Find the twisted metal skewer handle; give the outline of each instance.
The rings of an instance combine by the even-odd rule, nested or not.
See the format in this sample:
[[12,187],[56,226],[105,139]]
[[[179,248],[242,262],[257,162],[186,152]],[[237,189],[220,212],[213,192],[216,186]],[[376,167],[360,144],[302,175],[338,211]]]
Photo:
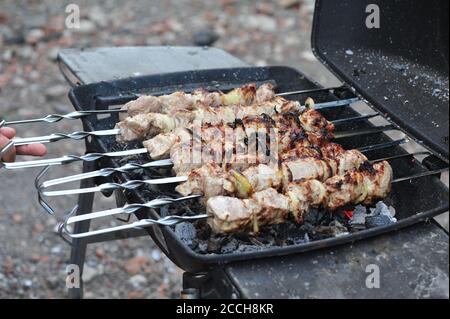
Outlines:
[[101,114],[106,114],[122,112],[128,112],[124,109],[112,109],[110,110],[102,110],[80,111],[76,111],[65,114],[50,114],[45,117],[25,120],[8,121],[4,121],[0,122],[0,127],[4,125],[6,126],[10,125],[14,125],[30,123],[42,122],[53,123],[58,122],[64,119],[73,120],[79,119],[90,115]]
[[123,151],[102,153],[89,153],[85,155],[80,156],[74,155],[68,155],[57,158],[46,159],[40,160],[26,161],[22,162],[8,163],[0,162],[0,168],[11,169],[29,168],[68,164],[77,161],[84,161],[88,162],[93,161],[106,157],[117,157],[133,155],[141,154],[145,154],[148,152],[146,148],[136,149]]
[[132,214],[141,209],[146,208],[156,208],[161,206],[183,201],[194,199],[201,197],[200,195],[190,195],[185,197],[175,198],[158,198],[143,204],[135,203],[137,204],[129,204],[122,207],[101,211],[85,214],[75,216],[71,216],[67,219],[66,224],[70,224],[78,222],[87,220],[91,220],[103,217],[126,213],[124,214]]
[[108,130],[103,130],[88,132],[82,131],[78,131],[71,133],[66,134],[64,133],[54,133],[49,135],[25,138],[16,138],[12,140],[15,146],[30,144],[55,142],[64,139],[81,140],[91,136],[105,136],[116,135],[120,134],[120,129],[110,129]]
[[188,216],[169,216],[161,218],[157,220],[151,219],[145,219],[134,222],[130,224],[113,227],[80,233],[72,233],[64,226],[60,228],[60,233],[68,236],[73,239],[84,238],[103,234],[116,232],[130,229],[143,228],[154,225],[167,226],[171,226],[181,222],[199,220],[208,218],[208,214],[200,214],[202,215]]
[[44,191],[40,190],[41,195],[49,197],[57,196],[70,195],[90,193],[99,192],[119,190],[132,190],[140,187],[146,185],[156,185],[178,183],[187,181],[187,176],[177,176],[175,177],[171,177],[155,179],[141,180],[131,180],[121,184],[119,183],[105,183],[98,186],[86,188],[69,189],[65,190],[53,191]]
[[173,164],[172,160],[168,159],[153,161],[144,164],[132,163],[128,163],[120,167],[116,168],[103,168],[95,171],[78,174],[46,181],[41,184],[40,187],[42,189],[61,184],[97,177],[107,177],[117,172],[120,173],[126,173],[132,170],[139,169],[145,169],[155,167],[171,166]]

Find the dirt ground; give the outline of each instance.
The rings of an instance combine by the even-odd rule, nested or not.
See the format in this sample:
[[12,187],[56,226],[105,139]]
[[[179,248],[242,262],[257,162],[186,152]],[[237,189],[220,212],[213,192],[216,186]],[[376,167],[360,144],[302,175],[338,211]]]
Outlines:
[[[69,88],[55,63],[57,52],[63,48],[81,48],[103,46],[164,45],[196,45],[217,38],[214,46],[225,50],[251,64],[258,65],[288,65],[299,69],[325,86],[339,83],[314,57],[310,49],[309,39],[314,0],[241,1],[231,0],[209,1],[144,0],[130,1],[64,1],[2,0],[0,4],[0,116],[9,119],[33,118],[51,113],[63,113],[73,110],[66,96]],[[38,204],[33,180],[40,170],[0,171],[0,298],[66,298],[65,269],[69,256],[69,246],[60,239],[55,231],[57,223],[75,204],[75,198],[59,198],[51,202],[57,213],[54,217],[46,214]],[[91,245],[88,249],[85,273],[85,298],[177,298],[180,292],[182,271],[163,255],[150,239],[146,237]],[[53,125],[32,124],[20,127],[19,134],[29,136],[46,134],[57,131],[71,131],[80,129],[79,121],[63,121]],[[52,158],[66,154],[83,154],[82,142],[61,142],[48,147]],[[74,30],[65,29],[65,8],[68,3],[79,4],[81,16],[81,28]],[[74,164],[51,170],[48,177],[57,177],[80,172],[80,165]],[[98,196],[95,209],[114,208],[114,200]]]

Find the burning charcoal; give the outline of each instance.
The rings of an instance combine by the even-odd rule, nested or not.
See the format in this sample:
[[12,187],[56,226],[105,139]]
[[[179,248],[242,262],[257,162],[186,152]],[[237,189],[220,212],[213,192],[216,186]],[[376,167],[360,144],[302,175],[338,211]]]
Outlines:
[[234,252],[237,248],[238,246],[238,242],[236,239],[232,238],[231,239],[227,241],[227,243],[223,245],[221,249],[221,253],[225,254]]
[[190,223],[186,222],[182,222],[184,223],[180,223],[175,226],[175,232],[180,239],[183,243],[190,247],[194,247],[193,246],[198,243],[195,241],[196,237],[196,230],[194,226]]
[[397,222],[397,219],[393,217],[391,212],[388,207],[384,202],[380,201],[376,204],[376,207],[372,209],[370,214],[366,216],[366,223],[365,223],[367,228],[372,228],[374,227],[388,225]]
[[357,205],[359,206],[356,206],[353,212],[352,218],[350,219],[349,224],[353,229],[358,230],[365,229],[366,227],[365,225],[367,212],[367,208],[361,205]]
[[314,230],[314,234],[318,234],[319,236],[328,237],[335,237],[348,234],[348,232],[347,228],[337,221],[332,221],[328,226],[318,225]]

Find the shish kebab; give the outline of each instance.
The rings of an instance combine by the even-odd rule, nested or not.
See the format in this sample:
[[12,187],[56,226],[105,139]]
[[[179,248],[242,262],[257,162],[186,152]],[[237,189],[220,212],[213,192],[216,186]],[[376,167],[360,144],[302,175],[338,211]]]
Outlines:
[[[123,108],[117,109],[97,110],[75,111],[69,113],[63,114],[50,114],[44,117],[31,119],[19,120],[5,121],[7,120],[0,120],[0,127],[7,126],[40,122],[45,123],[53,123],[58,122],[64,119],[70,120],[74,120],[93,115],[101,114],[122,113],[127,112],[127,109]],[[338,89],[344,88],[342,87],[321,88],[307,89],[276,93],[275,96],[284,96],[305,94],[309,93],[318,92],[332,92]],[[347,98],[349,99],[320,103],[319,107],[324,108],[328,108],[340,106],[348,105],[355,102],[359,100],[358,98]],[[142,96],[146,96],[149,94],[137,94],[138,98]]]
[[[231,123],[246,116],[265,114],[274,114],[278,112],[298,112],[301,103],[290,101],[280,101],[281,97],[276,97],[274,101],[263,102],[263,104],[247,106],[228,106],[220,107],[215,109],[211,108],[205,112],[190,112],[180,111],[182,115],[171,115],[156,113],[138,114],[138,115],[127,119],[117,124],[120,128],[87,132],[81,131],[67,134],[59,133],[43,136],[24,138],[16,138],[11,141],[15,146],[37,143],[44,143],[55,142],[64,139],[70,139],[79,140],[84,139],[90,136],[106,136],[117,135],[119,140],[128,141],[144,138],[162,132],[169,132],[178,127],[184,127],[195,121],[212,124],[217,123]],[[314,120],[318,115],[316,110],[310,110],[303,115],[303,120],[307,125],[309,116]],[[375,115],[364,115],[357,117],[348,119],[349,122],[366,119]],[[308,99],[309,103],[313,104],[312,99]],[[221,113],[229,111],[227,115]],[[217,110],[222,109],[222,111]]]
[[278,224],[284,222],[290,213],[297,223],[302,223],[304,216],[310,208],[322,206],[330,212],[347,205],[354,205],[362,203],[366,205],[372,204],[375,200],[385,198],[391,190],[391,184],[393,175],[391,166],[385,161],[359,169],[353,169],[342,175],[336,175],[323,182],[313,179],[300,181],[288,184],[283,195],[273,188],[253,193],[249,199],[243,199],[227,196],[217,196],[209,198],[206,204],[206,208],[209,224],[215,233],[227,233],[243,231],[249,228],[257,234],[260,225]]
[[[391,188],[391,184],[406,178],[392,179],[392,170],[384,161],[360,170],[354,169],[341,176],[332,177],[325,182],[314,180],[305,180],[289,184],[287,192],[283,195],[272,188],[256,193],[249,199],[241,199],[233,197],[223,196],[210,197],[206,206],[206,214],[187,216],[181,216],[173,215],[158,219],[144,219],[134,223],[105,229],[93,230],[85,233],[73,234],[67,229],[67,225],[80,221],[104,217],[121,213],[132,214],[141,208],[154,208],[182,200],[188,200],[194,197],[172,199],[156,199],[143,204],[128,204],[123,207],[75,216],[69,216],[60,229],[73,238],[82,238],[127,229],[144,227],[156,224],[168,226],[185,221],[192,221],[206,219],[214,232],[219,233],[227,233],[247,231],[258,232],[260,226],[281,223],[292,217],[295,222],[302,223],[304,215],[313,207],[323,207],[331,211],[348,205],[365,204],[370,204],[377,200],[387,196]],[[426,172],[409,178],[416,178],[433,174],[437,172]]]
[[[272,140],[268,141],[264,134],[252,139],[249,134],[248,127],[252,128],[251,132],[268,133],[276,125],[279,129],[274,143],[277,147],[274,151],[271,145],[265,145],[264,149],[270,151],[269,156],[278,158],[279,154],[282,160],[286,160],[285,171],[297,178],[309,174],[320,174],[327,177],[337,172],[342,172],[349,168],[358,166],[368,158],[355,150],[345,152],[338,144],[328,142],[326,138],[314,132],[314,138],[310,138],[312,133],[304,132],[293,116],[286,115],[279,115],[279,121],[272,122],[263,116],[247,118],[235,127],[221,126],[212,126],[204,128],[197,146],[194,141],[196,138],[191,131],[184,131],[184,139],[177,142],[171,149],[171,159],[173,164],[173,169],[178,175],[185,174],[187,177],[160,179],[162,183],[189,181],[189,185],[195,185],[200,180],[216,177],[222,172],[221,168],[222,164],[229,168],[243,170],[260,162],[267,163],[266,151],[264,154],[248,152],[249,143],[262,144],[271,144]],[[218,153],[220,162],[216,165],[206,166],[189,174],[194,169],[199,168],[206,162],[214,162]],[[43,183],[43,188],[63,183],[63,179]],[[226,129],[231,130],[233,139],[228,141],[224,138]],[[192,158],[196,150],[203,157],[196,161]],[[44,192],[44,195],[55,196],[61,192]],[[329,162],[320,160],[321,156],[328,158]],[[187,191],[181,184],[182,194]],[[87,189],[80,189],[79,192],[87,192]],[[74,180],[67,177],[67,181]],[[290,158],[296,160],[286,161]],[[315,143],[318,139],[321,143]],[[278,172],[277,177],[282,175]]]
[[251,116],[258,116],[265,114],[269,116],[273,116],[280,113],[296,113],[306,130],[312,130],[316,128],[310,126],[317,122],[324,120],[321,114],[312,108],[315,102],[310,98],[307,99],[303,108],[298,101],[288,101],[281,97],[275,97],[275,98],[253,104],[245,105],[227,105],[220,107],[200,106],[194,110],[177,110],[170,114],[158,113],[140,113],[134,116],[128,117],[116,124],[116,128],[121,132],[117,137],[118,142],[128,142],[136,140],[141,140],[162,133],[168,133],[173,131],[177,128],[182,128],[187,126],[194,122],[212,125],[233,123],[246,117]]
[[[158,198],[145,203],[138,203],[128,204],[120,208],[116,208],[107,210],[73,216],[76,207],[73,209],[59,229],[61,233],[64,233],[72,238],[82,238],[119,231],[128,229],[143,228],[154,225],[168,226],[172,226],[180,222],[202,220],[215,217],[207,214],[181,216],[177,215],[171,215],[157,219],[143,219],[133,223],[110,228],[93,230],[82,233],[73,233],[66,227],[70,224],[85,220],[90,220],[118,214],[133,214],[141,209],[156,208],[176,202],[193,199],[195,197],[191,196],[190,197],[172,198]],[[411,181],[415,179],[433,176],[448,171],[448,167],[432,171],[423,172],[410,176],[400,177],[392,180],[391,184],[406,181]],[[391,159],[400,158],[408,156],[423,155],[424,152],[417,152],[419,153],[397,155],[389,157]],[[351,205],[352,203],[341,202],[344,205]]]

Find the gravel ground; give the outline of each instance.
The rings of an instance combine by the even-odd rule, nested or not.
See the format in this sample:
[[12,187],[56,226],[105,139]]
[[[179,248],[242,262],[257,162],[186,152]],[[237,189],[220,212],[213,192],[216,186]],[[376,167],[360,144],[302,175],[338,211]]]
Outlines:
[[[217,38],[214,46],[225,50],[249,63],[258,65],[281,64],[298,68],[324,85],[334,85],[339,83],[312,55],[309,45],[310,28],[313,8],[313,0],[247,1],[226,0],[216,1],[144,1],[98,1],[95,5],[90,1],[46,1],[2,0],[0,7],[0,115],[10,119],[35,117],[45,114],[72,110],[66,95],[68,88],[55,63],[56,53],[62,48],[74,48],[102,46],[147,45],[183,45],[204,44]],[[66,297],[65,272],[70,249],[55,233],[57,222],[75,203],[75,198],[51,200],[57,212],[55,217],[47,216],[37,203],[33,180],[39,170],[8,172],[0,170],[0,298],[62,298]],[[85,298],[177,298],[181,287],[181,271],[161,253],[147,237],[92,245],[88,248],[85,275]],[[56,131],[70,131],[80,129],[79,122],[64,121],[51,127],[39,124],[22,127],[19,133],[29,136],[45,134]],[[69,3],[79,4],[81,14],[81,29],[74,31],[64,28],[65,6]],[[83,144],[78,142],[62,142],[48,147],[52,156],[83,152]],[[56,177],[80,172],[80,166],[75,164],[52,170],[48,177]],[[106,209],[114,206],[113,200],[98,196],[95,209]]]

